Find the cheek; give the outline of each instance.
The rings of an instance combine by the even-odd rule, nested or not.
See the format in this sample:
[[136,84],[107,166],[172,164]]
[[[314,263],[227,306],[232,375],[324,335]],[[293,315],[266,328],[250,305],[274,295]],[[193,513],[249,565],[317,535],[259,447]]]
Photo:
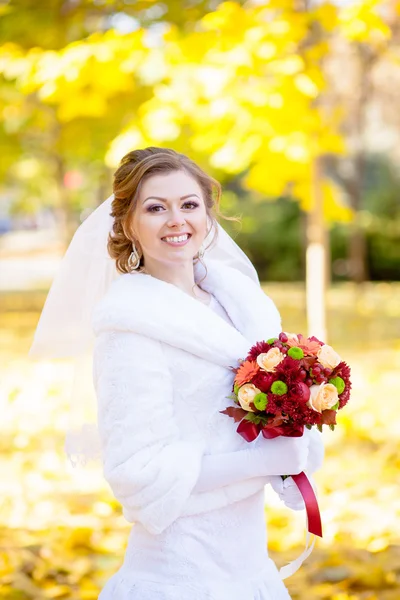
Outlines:
[[146,215],[144,215],[137,221],[136,225],[138,234],[141,241],[144,246],[151,245],[154,241],[158,234],[160,227],[160,222],[156,223],[156,220],[150,218]]
[[192,218],[188,218],[188,222],[192,225],[198,235],[205,237],[208,231],[208,227],[207,218],[206,214],[203,214],[199,212],[195,215],[192,215]]

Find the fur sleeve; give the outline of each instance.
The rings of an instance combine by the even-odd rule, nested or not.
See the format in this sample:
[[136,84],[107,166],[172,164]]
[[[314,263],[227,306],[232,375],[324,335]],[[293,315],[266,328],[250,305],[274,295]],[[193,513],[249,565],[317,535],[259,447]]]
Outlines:
[[178,517],[197,480],[204,451],[203,443],[182,440],[174,418],[173,395],[171,376],[166,363],[161,343],[138,333],[123,331],[103,331],[96,339],[93,369],[98,411],[98,424],[102,445],[103,473],[116,498],[122,504],[124,517],[130,522],[140,522],[150,533],[159,534]]

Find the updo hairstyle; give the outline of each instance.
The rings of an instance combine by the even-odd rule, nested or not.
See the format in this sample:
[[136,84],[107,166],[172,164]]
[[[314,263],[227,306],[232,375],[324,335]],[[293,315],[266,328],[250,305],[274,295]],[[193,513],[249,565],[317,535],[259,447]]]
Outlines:
[[[146,180],[154,175],[165,174],[176,171],[183,171],[196,180],[202,191],[207,214],[212,224],[215,224],[213,237],[206,249],[212,246],[217,239],[218,233],[215,215],[227,220],[240,222],[240,218],[224,216],[219,209],[221,194],[221,186],[219,182],[207,174],[193,161],[185,155],[168,148],[156,147],[149,147],[128,152],[122,159],[114,174],[113,187],[114,198],[111,215],[114,219],[112,231],[109,235],[107,248],[110,255],[116,262],[116,268],[121,273],[129,273],[128,260],[134,243],[141,257],[139,266],[134,272],[145,272],[144,259],[140,244],[134,237],[131,227],[133,220],[141,187]],[[193,259],[194,261],[201,260],[197,254]]]

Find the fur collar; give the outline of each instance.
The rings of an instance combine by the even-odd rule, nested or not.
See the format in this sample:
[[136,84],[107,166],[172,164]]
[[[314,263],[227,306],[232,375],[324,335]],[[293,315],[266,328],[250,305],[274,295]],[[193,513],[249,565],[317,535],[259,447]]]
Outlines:
[[[122,275],[113,282],[104,298],[96,306],[93,316],[93,328],[96,335],[105,330],[129,330],[148,336],[226,367],[237,366],[237,359],[245,357],[251,347],[255,342],[277,336],[281,330],[280,315],[274,303],[263,291],[257,283],[236,269],[221,262],[210,259],[205,261],[207,268],[207,276],[199,285],[205,290],[214,295],[227,312],[233,323],[234,328],[210,308],[174,285],[147,274],[135,273]],[[205,276],[205,270],[201,263],[197,263],[194,270],[195,281],[199,282]]]

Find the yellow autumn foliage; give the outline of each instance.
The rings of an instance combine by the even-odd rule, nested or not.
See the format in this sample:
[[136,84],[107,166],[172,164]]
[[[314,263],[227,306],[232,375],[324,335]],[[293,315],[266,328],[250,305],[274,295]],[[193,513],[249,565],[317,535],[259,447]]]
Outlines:
[[[109,138],[103,134],[98,151],[110,168],[115,167],[122,155],[133,147],[153,144],[173,146],[209,163],[216,172],[243,176],[247,188],[271,197],[295,190],[302,207],[307,209],[311,202],[310,196],[312,164],[320,156],[331,153],[344,155],[347,151],[341,128],[345,114],[341,106],[325,100],[328,93],[324,62],[331,52],[331,38],[357,44],[368,44],[376,51],[391,38],[391,29],[385,15],[398,6],[386,0],[359,0],[344,4],[325,1],[312,4],[306,9],[293,0],[273,0],[263,3],[241,3],[230,0],[220,3],[187,29],[166,21],[159,31],[139,27],[125,34],[115,29],[101,30],[56,49],[46,49],[36,46],[25,50],[17,41],[0,45],[0,71],[7,85],[14,85],[13,94],[4,94],[2,116],[6,133],[12,133],[28,122],[60,133],[50,152],[67,147],[72,161],[74,136],[88,137],[93,130],[110,131]],[[328,219],[348,220],[350,215],[337,200],[337,192],[323,192],[332,206],[324,212]]]

